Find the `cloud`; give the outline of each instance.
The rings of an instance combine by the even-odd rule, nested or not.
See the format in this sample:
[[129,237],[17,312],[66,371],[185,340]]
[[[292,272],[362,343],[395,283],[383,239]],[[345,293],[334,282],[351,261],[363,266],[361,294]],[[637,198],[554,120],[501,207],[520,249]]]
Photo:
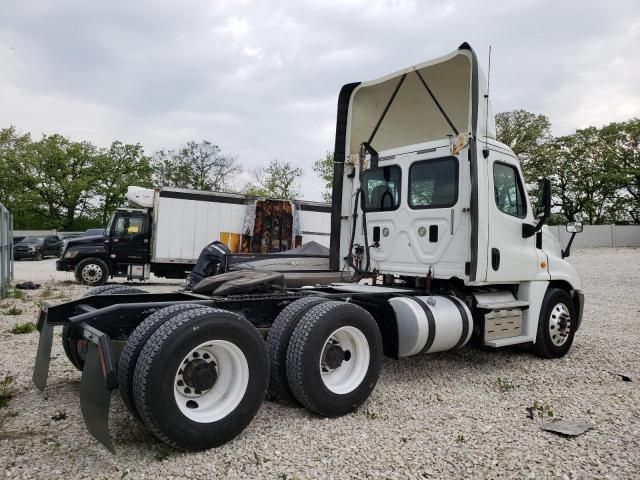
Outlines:
[[61,0],[54,2],[11,2],[3,6],[0,28],[0,126],[12,124],[35,134],[56,132],[104,145],[115,139],[142,143],[148,151],[174,146],[191,139],[210,139],[238,158],[249,169],[275,158],[292,161],[305,169],[304,198],[319,199],[321,185],[311,170],[312,162],[333,148],[336,98],[343,83],[373,78],[448,52],[468,40],[485,66],[489,44],[493,47],[491,92],[495,112],[521,108],[550,115],[556,134],[567,133],[578,127],[626,119],[640,114],[637,80],[640,76],[640,58],[635,51],[640,39],[640,5],[632,0],[616,2],[615,8],[600,2],[553,1],[487,2],[384,0],[270,1],[265,0],[160,2],[148,0],[133,2],[88,2]]

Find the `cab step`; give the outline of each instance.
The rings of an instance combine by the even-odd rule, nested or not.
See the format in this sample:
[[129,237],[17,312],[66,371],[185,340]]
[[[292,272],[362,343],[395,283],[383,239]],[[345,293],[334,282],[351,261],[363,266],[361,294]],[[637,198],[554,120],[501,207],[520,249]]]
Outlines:
[[488,340],[484,342],[485,346],[496,348],[519,344],[530,343],[534,341],[534,339],[526,335],[521,335],[519,336],[509,337],[492,340]]

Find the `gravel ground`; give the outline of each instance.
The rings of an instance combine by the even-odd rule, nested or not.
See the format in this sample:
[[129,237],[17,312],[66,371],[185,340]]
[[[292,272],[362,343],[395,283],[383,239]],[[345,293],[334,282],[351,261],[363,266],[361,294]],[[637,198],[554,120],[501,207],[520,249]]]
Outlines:
[[[70,365],[56,336],[48,390],[41,395],[30,382],[38,333],[15,335],[8,331],[14,324],[35,320],[38,302],[45,296],[74,298],[86,290],[58,274],[43,290],[28,293],[28,300],[10,299],[0,302],[0,380],[7,374],[16,377],[16,394],[0,412],[0,477],[15,478],[366,478],[640,478],[640,387],[639,363],[640,327],[640,249],[591,249],[573,252],[572,260],[583,276],[586,304],[583,325],[568,356],[557,361],[542,360],[519,348],[496,351],[483,351],[471,349],[400,360],[386,359],[380,380],[368,403],[353,414],[337,419],[321,419],[304,410],[265,402],[251,425],[234,441],[220,448],[200,453],[180,453],[164,447],[128,416],[118,394],[112,403],[111,429],[118,455],[114,457],[86,432],[79,409],[79,373]],[[578,437],[566,438],[539,429],[537,421],[527,418],[527,410],[535,401],[548,404],[555,417],[593,423],[594,429]],[[16,262],[16,280],[48,280],[50,262]],[[154,282],[148,290],[163,291],[174,289],[176,284]],[[13,304],[24,312],[21,316],[5,314]],[[623,381],[618,372],[631,376],[632,382]]]

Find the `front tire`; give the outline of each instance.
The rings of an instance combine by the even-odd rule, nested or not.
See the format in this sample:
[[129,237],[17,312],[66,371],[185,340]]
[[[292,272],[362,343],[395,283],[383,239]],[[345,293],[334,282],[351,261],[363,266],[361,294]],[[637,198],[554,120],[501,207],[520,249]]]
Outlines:
[[75,277],[78,283],[83,285],[96,286],[103,285],[107,281],[109,274],[109,269],[107,263],[103,260],[99,258],[87,258],[78,263],[75,269]]
[[256,328],[239,315],[225,310],[202,308],[181,313],[160,326],[148,340],[141,352],[135,370],[133,388],[136,409],[146,427],[159,439],[176,448],[187,450],[203,450],[221,445],[235,438],[250,422],[257,412],[264,398],[268,380],[268,359],[264,342]]
[[381,370],[383,354],[381,333],[373,317],[364,309],[354,304],[336,301],[326,301],[310,309],[299,322],[291,336],[287,352],[287,376],[291,390],[297,400],[307,408],[323,416],[332,417],[344,415],[357,409],[369,396],[376,384]]
[[538,325],[537,336],[536,341],[533,347],[535,354],[543,358],[559,358],[564,356],[569,350],[573,342],[577,324],[577,320],[574,306],[569,293],[564,290],[555,288],[549,288],[546,293],[542,303]]

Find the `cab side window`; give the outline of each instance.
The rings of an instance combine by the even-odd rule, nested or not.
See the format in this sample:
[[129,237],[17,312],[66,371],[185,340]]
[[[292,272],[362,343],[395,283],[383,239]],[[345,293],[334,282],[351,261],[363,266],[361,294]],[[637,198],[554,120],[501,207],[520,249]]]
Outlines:
[[517,169],[513,166],[501,163],[494,163],[493,171],[494,183],[494,193],[496,206],[501,212],[515,217],[522,218],[526,216],[526,208],[524,190]]
[[400,201],[401,173],[400,167],[394,165],[374,168],[365,171],[363,177],[364,203],[363,201],[364,211],[371,212],[390,211],[395,210],[399,207]]
[[458,163],[456,157],[446,157],[448,158],[433,159],[415,162],[410,168],[409,179],[409,191],[408,202],[411,209],[446,208],[456,205],[458,194]]
[[113,234],[118,237],[130,237],[144,232],[144,219],[141,217],[134,216],[130,217],[118,217],[115,223],[114,227]]

